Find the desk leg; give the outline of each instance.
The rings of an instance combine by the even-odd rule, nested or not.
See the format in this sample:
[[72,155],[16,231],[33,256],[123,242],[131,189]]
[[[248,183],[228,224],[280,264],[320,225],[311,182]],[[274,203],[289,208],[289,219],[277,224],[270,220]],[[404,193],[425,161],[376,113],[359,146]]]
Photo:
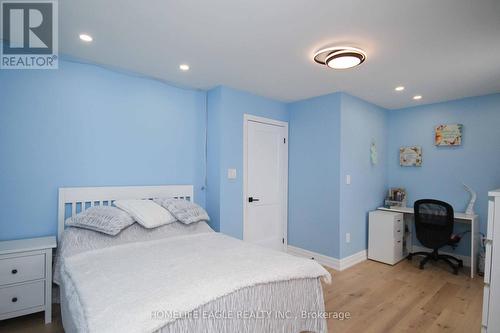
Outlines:
[[479,236],[479,221],[478,217],[477,217],[472,220],[471,227],[471,280],[475,275],[477,271],[478,257],[480,239]]
[[471,279],[473,279],[477,271],[478,249],[479,242],[478,233],[478,218],[474,218],[471,222],[471,233],[470,231],[471,239],[471,246],[470,255],[471,253],[470,262],[470,275]]

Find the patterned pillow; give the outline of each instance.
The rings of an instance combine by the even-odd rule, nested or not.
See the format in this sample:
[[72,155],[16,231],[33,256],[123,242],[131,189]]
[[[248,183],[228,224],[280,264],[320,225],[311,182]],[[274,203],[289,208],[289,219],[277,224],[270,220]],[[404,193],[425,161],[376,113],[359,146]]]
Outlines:
[[192,202],[183,199],[167,198],[157,198],[153,200],[166,209],[181,222],[185,224],[189,224],[201,221],[209,221],[210,219],[207,213],[203,208],[196,204]]
[[96,206],[88,208],[88,209],[69,218],[65,222],[66,226],[77,227],[91,230],[114,236],[121,232],[121,231],[135,222],[133,218],[127,213],[113,206]]

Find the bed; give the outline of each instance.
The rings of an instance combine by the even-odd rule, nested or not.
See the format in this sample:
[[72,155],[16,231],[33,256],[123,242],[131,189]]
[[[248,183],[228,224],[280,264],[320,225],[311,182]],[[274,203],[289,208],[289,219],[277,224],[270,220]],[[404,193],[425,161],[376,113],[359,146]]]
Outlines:
[[263,248],[214,232],[205,221],[187,225],[178,222],[152,229],[146,229],[136,223],[114,236],[105,235],[94,231],[77,228],[65,228],[64,222],[66,218],[95,205],[112,205],[113,201],[121,199],[149,199],[157,197],[173,197],[193,201],[193,189],[192,185],[174,186],[103,187],[93,188],[60,188],[59,193],[58,230],[59,244],[55,261],[54,280],[60,287],[61,311],[65,332],[278,332],[327,332],[321,281],[331,282],[329,273],[314,261]]

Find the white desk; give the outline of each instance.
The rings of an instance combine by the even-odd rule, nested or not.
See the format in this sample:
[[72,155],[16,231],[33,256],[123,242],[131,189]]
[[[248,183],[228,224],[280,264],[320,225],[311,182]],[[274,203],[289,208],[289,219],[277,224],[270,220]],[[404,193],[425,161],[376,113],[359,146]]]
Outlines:
[[[473,279],[477,270],[477,262],[479,247],[480,238],[479,237],[479,216],[475,214],[471,215],[463,213],[459,213],[455,212],[454,217],[457,223],[469,224],[471,229],[471,233],[470,266],[470,275]],[[398,207],[390,208],[380,207],[377,209],[386,211],[402,213],[406,215],[413,215],[415,210],[411,207]]]

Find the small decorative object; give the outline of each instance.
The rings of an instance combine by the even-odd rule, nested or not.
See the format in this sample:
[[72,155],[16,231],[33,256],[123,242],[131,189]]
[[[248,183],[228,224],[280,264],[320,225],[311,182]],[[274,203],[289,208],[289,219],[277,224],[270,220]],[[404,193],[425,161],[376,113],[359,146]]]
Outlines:
[[371,144],[370,151],[371,162],[374,166],[375,165],[378,163],[378,159],[377,150],[375,142],[372,142]]
[[406,194],[406,190],[403,188],[390,188],[389,191],[388,195],[385,200],[385,207],[389,208],[394,207],[406,207],[406,199],[407,195]]
[[412,146],[410,147],[401,147],[400,150],[400,165],[403,166],[421,166],[422,164],[422,150],[420,146]]
[[474,215],[474,205],[476,201],[477,197],[477,195],[475,191],[465,184],[463,184],[463,185],[465,189],[470,195],[471,196],[470,201],[465,212],[465,213],[470,215]]
[[461,145],[462,137],[462,132],[463,124],[446,124],[444,125],[439,125],[435,127],[435,146],[456,146]]

